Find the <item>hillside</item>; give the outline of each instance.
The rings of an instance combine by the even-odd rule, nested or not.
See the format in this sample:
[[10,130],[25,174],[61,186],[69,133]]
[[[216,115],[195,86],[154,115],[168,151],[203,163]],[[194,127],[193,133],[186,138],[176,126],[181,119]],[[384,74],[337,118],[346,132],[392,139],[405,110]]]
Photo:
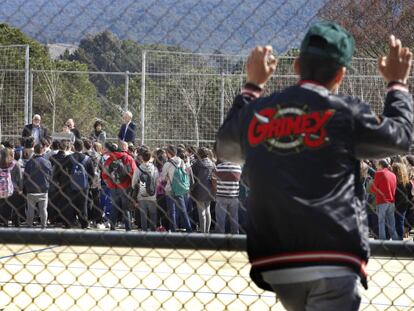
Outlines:
[[19,28],[29,36],[43,43],[56,43],[77,44],[87,34],[94,34],[108,29],[122,39],[131,39],[142,44],[162,44],[178,46],[198,52],[211,52],[217,50],[228,53],[237,53],[244,52],[256,44],[271,43],[281,52],[297,45],[298,40],[325,0],[265,0],[261,1],[225,0],[180,0],[149,0],[145,1],[127,0],[52,0],[7,0],[0,3],[0,21]]

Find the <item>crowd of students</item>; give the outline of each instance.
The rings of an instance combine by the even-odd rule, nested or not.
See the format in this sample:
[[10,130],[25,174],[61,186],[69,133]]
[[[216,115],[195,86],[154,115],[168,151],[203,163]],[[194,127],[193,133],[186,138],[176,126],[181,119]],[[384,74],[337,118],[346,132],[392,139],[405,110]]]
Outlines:
[[244,205],[248,189],[241,182],[241,166],[232,163],[217,161],[211,149],[203,147],[168,146],[151,150],[146,146],[135,147],[131,142],[120,141],[116,144],[107,141],[103,143],[102,135],[97,134],[86,139],[53,139],[49,137],[24,136],[22,146],[14,146],[8,142],[3,142],[0,149],[0,226],[25,226],[77,228],[92,228],[116,230],[121,227],[128,231],[135,229],[146,231],[178,231],[207,233],[211,232],[236,234],[244,231],[245,211]]
[[387,159],[383,159],[376,161],[363,161],[361,167],[361,173],[362,183],[365,194],[370,232],[373,237],[383,240],[389,239],[398,240],[402,240],[408,237],[409,232],[414,224],[414,204],[413,200],[414,196],[414,156],[408,155],[403,157],[399,156]]

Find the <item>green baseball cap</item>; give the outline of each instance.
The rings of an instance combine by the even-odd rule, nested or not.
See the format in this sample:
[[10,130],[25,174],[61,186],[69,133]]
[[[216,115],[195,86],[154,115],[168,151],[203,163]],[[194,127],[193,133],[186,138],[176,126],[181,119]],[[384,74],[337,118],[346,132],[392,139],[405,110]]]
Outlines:
[[352,59],[355,43],[353,36],[343,28],[335,23],[331,22],[319,22],[310,27],[301,44],[301,53],[314,54],[331,59],[344,66],[349,67]]

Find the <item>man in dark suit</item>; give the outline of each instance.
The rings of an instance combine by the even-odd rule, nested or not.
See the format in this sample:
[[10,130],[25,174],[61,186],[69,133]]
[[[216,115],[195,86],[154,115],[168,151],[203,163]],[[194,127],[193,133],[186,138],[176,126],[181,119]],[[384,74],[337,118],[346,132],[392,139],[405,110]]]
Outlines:
[[122,141],[128,142],[135,143],[135,140],[137,128],[136,124],[132,122],[132,113],[129,111],[125,111],[123,114],[123,123],[119,131],[118,136],[119,140]]
[[41,119],[40,115],[36,114],[35,114],[32,119],[32,123],[25,126],[22,132],[22,140],[24,140],[29,137],[34,137],[34,143],[36,144],[40,143],[42,139],[46,138],[48,135],[48,130],[44,127],[41,124]]

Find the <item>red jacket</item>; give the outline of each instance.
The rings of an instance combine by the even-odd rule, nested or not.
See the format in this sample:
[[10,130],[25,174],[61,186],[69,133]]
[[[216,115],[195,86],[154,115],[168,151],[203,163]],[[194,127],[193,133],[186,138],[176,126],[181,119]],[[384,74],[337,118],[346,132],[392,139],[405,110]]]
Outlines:
[[372,187],[372,191],[376,197],[376,203],[377,205],[385,203],[395,203],[396,181],[396,177],[394,173],[387,169],[381,169],[376,172],[374,178],[374,182]]
[[[124,152],[112,152],[107,159],[104,164],[104,169],[102,173],[102,177],[109,189],[117,189],[115,188],[123,189],[127,189],[131,187],[132,176],[137,168],[134,160],[128,153]],[[123,163],[130,168],[128,176],[121,184],[117,184],[113,183],[113,182],[108,174],[109,166],[115,160],[120,159],[124,157]]]

